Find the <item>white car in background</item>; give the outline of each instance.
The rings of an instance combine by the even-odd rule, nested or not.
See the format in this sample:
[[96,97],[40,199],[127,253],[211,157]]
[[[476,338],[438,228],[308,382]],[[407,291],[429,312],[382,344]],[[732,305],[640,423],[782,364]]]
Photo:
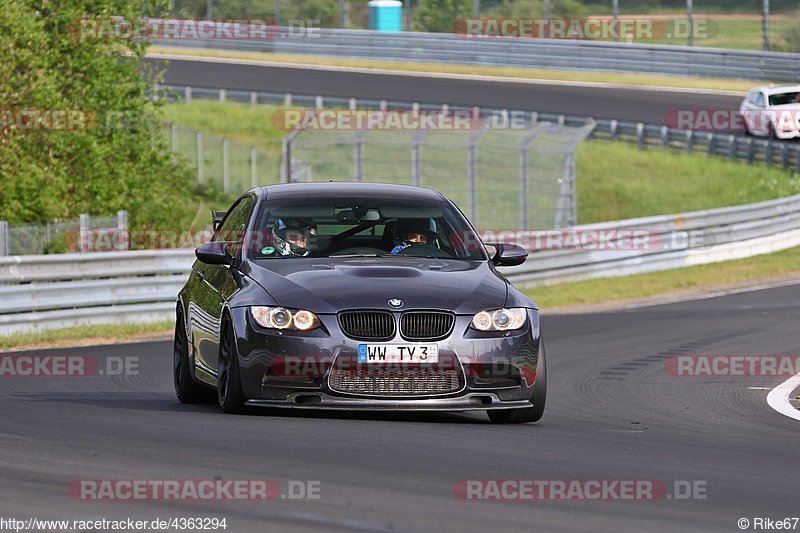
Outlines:
[[800,85],[774,85],[752,89],[739,107],[744,119],[744,126],[747,133],[753,135],[781,139],[800,138]]

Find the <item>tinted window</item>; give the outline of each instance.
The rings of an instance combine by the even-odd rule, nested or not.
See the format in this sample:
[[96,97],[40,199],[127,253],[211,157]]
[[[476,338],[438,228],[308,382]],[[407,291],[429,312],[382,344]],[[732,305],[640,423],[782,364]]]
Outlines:
[[771,106],[783,105],[790,104],[795,104],[800,103],[800,92],[787,92],[785,93],[781,93],[773,94],[769,96],[769,101]]
[[484,260],[488,258],[481,241],[460,212],[447,202],[440,200],[421,201],[366,198],[298,198],[265,201],[258,215],[255,231],[251,234],[250,257],[254,259],[284,259],[306,257],[372,256],[386,258],[405,256],[451,259]]

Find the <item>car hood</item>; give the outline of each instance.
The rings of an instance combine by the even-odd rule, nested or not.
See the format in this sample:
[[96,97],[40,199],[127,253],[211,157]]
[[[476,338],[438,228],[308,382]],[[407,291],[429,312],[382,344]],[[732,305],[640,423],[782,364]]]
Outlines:
[[508,288],[507,283],[487,262],[395,257],[391,258],[377,258],[269,259],[248,262],[246,274],[262,286],[279,305],[291,308],[301,308],[325,315],[347,309],[379,309],[398,310],[389,305],[390,299],[400,299],[404,304],[398,309],[433,308],[453,311],[458,314],[472,314],[480,310],[505,306]]

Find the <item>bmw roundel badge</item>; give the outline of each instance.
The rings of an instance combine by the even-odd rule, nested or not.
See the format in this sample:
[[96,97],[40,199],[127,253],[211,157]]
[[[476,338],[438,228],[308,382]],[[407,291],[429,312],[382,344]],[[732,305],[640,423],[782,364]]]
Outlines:
[[390,299],[388,302],[390,306],[394,308],[398,308],[402,307],[403,304],[402,300],[396,299]]

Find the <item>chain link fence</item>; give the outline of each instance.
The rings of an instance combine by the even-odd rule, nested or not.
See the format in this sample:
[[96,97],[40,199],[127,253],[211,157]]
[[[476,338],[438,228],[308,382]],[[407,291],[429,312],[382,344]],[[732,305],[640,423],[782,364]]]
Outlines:
[[196,179],[198,184],[211,186],[230,194],[239,194],[253,187],[278,182],[280,158],[277,154],[271,154],[252,146],[216,135],[179,125],[173,122],[166,125],[165,129],[173,153],[183,157],[196,169]]
[[11,225],[6,221],[0,220],[0,256],[19,255],[33,255],[78,252],[124,250],[129,248],[127,215],[127,211],[119,211],[116,216],[92,217],[87,214],[81,214],[79,219],[50,221],[45,224],[19,224]]
[[547,122],[540,122],[516,128],[495,128],[489,125],[470,131],[397,131],[375,130],[341,131],[297,130],[285,138],[282,159],[282,181],[347,181],[409,184],[435,188],[453,200],[477,227],[484,229],[548,229],[576,224],[575,167],[574,150],[578,143],[590,135],[595,125],[591,122],[576,128]]

